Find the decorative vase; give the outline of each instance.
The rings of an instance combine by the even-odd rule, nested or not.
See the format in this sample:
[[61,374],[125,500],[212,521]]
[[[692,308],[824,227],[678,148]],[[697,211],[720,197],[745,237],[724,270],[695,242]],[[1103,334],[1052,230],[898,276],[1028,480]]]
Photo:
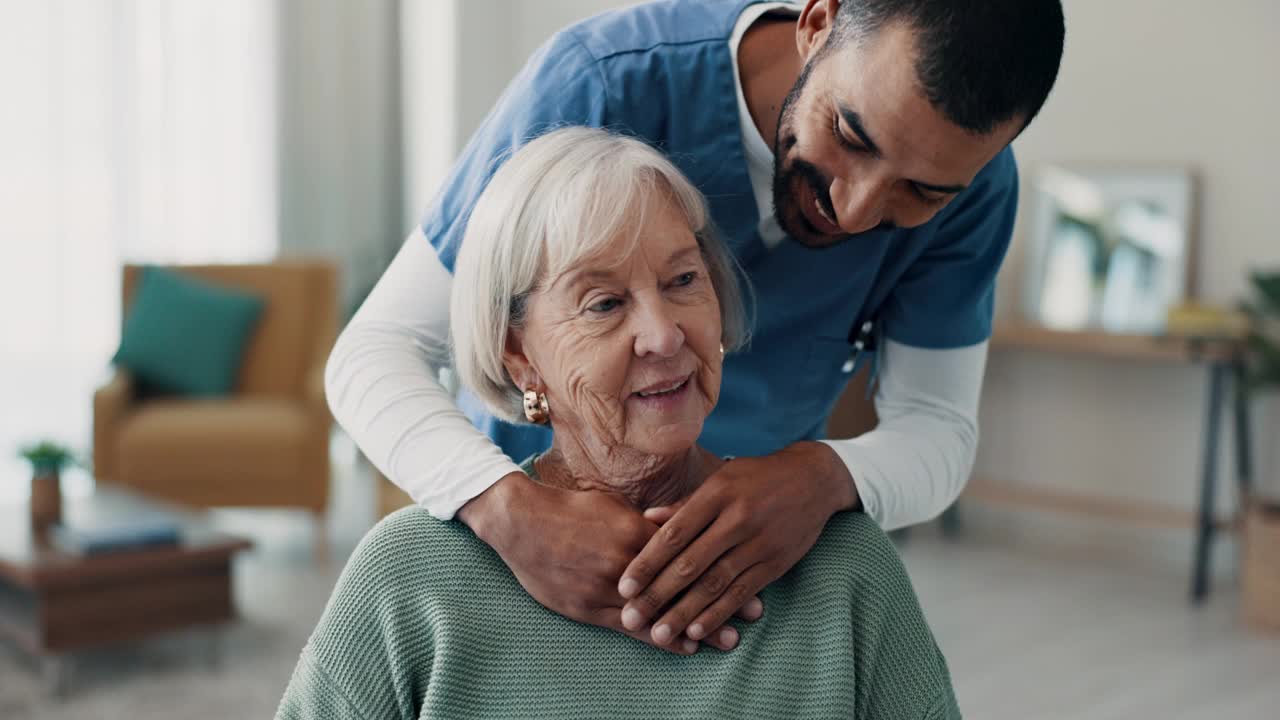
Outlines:
[[46,530],[50,526],[61,521],[62,517],[62,500],[60,488],[60,477],[57,470],[49,469],[39,469],[34,472],[32,481],[30,507],[33,530],[40,531]]

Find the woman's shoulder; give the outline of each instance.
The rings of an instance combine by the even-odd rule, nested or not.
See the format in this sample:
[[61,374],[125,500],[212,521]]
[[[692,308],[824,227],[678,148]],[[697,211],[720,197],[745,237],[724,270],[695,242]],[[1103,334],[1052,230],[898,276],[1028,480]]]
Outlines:
[[387,516],[366,534],[348,560],[303,655],[282,706],[315,708],[317,703],[339,696],[356,708],[378,707],[367,716],[389,716],[386,710],[415,702],[406,694],[429,676],[435,651],[433,623],[439,609],[455,603],[467,578],[474,578],[488,548],[462,524],[437,520],[420,507],[409,507]]
[[816,545],[801,563],[809,563],[807,581],[813,587],[825,589],[840,588],[839,592],[828,593],[844,603],[842,610],[848,614],[854,653],[866,669],[858,694],[858,717],[900,716],[904,706],[934,707],[925,717],[958,717],[949,671],[922,610],[907,571],[889,536],[867,514],[845,511],[832,517]]
[[832,516],[819,539],[818,544],[825,547],[835,547],[847,545],[855,545],[863,548],[866,553],[887,557],[883,559],[895,559],[899,556],[889,536],[871,517],[863,512],[839,512]]
[[906,570],[896,549],[888,535],[873,519],[861,512],[840,512],[831,518],[820,537],[803,562],[811,572],[816,571],[826,578],[837,577],[849,583],[849,590],[862,596],[899,593],[910,590],[910,582]]
[[387,515],[366,534],[364,542],[375,544],[399,544],[410,543],[425,538],[462,541],[469,535],[474,538],[465,525],[459,522],[439,520],[423,508],[415,504],[400,509]]
[[370,603],[383,608],[396,608],[410,614],[427,611],[433,606],[464,590],[466,579],[502,572],[506,568],[496,553],[460,522],[438,520],[421,507],[413,506],[392,513],[369,530],[350,556],[335,588],[334,601],[361,605]]
[[438,520],[421,507],[411,506],[392,513],[379,522],[364,536],[348,562],[348,571],[380,578],[395,578],[403,582],[407,576],[423,576],[424,580],[438,573],[447,575],[458,566],[474,567],[496,559],[496,554],[461,522]]

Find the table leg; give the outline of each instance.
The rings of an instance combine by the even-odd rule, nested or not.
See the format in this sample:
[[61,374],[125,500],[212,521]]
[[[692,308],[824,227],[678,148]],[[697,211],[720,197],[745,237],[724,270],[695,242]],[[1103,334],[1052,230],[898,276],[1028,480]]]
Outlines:
[[1234,400],[1234,429],[1236,444],[1236,470],[1239,489],[1239,508],[1242,513],[1252,494],[1253,467],[1252,444],[1252,429],[1245,366],[1241,361],[1233,364],[1233,375],[1235,395]]
[[1220,409],[1228,365],[1220,362],[1213,362],[1209,368],[1210,377],[1205,422],[1205,444],[1203,449],[1201,487],[1198,514],[1198,528],[1195,549],[1191,596],[1192,603],[1199,604],[1204,601],[1208,593],[1209,556],[1214,532],[1214,502],[1215,498],[1218,445],[1220,432]]
[[224,627],[220,625],[212,625],[200,632],[203,640],[205,660],[209,669],[213,671],[220,671],[223,665]]
[[65,697],[69,686],[72,660],[68,655],[51,655],[40,658],[40,670],[45,690],[50,698],[61,699]]

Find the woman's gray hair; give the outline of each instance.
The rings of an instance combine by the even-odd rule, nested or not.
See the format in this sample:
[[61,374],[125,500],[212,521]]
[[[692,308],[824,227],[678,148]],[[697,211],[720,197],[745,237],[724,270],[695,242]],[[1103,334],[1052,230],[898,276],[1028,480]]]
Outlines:
[[522,395],[504,368],[503,355],[510,328],[521,326],[527,296],[578,263],[597,254],[620,236],[634,248],[644,237],[649,217],[669,198],[682,211],[698,241],[719,301],[725,352],[741,348],[747,342],[749,329],[735,260],[714,230],[703,196],[667,158],[641,140],[594,128],[572,127],[549,132],[521,147],[497,170],[472,210],[455,266],[450,319],[455,369],[462,384],[476,394],[496,416],[511,422],[524,422]]

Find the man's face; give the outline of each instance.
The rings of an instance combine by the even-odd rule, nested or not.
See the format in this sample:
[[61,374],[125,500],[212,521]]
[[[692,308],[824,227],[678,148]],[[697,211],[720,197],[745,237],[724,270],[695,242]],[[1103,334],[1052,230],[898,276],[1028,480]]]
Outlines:
[[773,198],[779,224],[789,235],[810,248],[835,245],[851,235],[880,227],[914,227],[924,224],[950,202],[1021,129],[1021,118],[1015,118],[983,136],[974,135],[945,119],[926,99],[916,77],[914,35],[905,25],[890,25],[862,41],[853,40],[824,53],[816,41],[801,75],[782,106],[775,147]]

